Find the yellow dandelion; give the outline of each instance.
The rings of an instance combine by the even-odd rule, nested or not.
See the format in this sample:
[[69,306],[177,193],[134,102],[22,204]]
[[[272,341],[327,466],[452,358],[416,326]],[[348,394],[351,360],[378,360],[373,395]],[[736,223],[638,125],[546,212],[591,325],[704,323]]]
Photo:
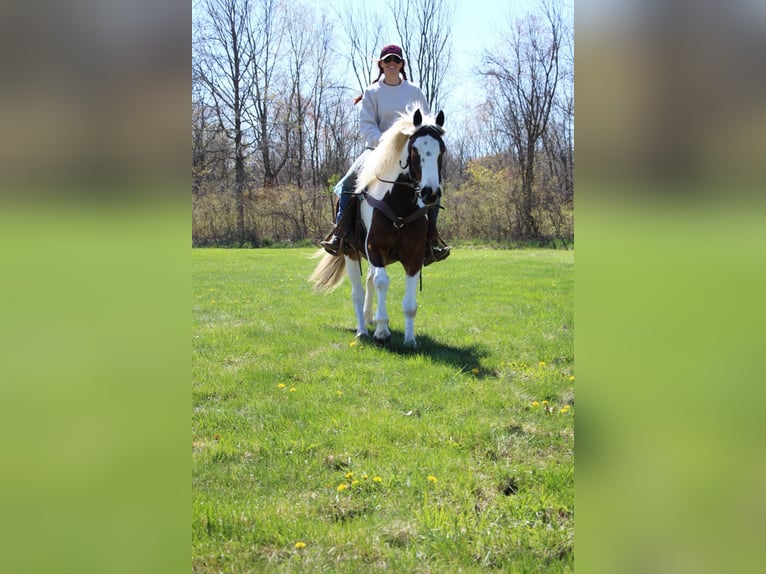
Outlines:
[[351,482],[351,486],[354,487],[360,484],[360,481],[358,480],[354,480]]
[[306,543],[302,542],[298,541],[300,542],[296,542],[294,547],[299,550],[304,548],[306,547]]
[[352,471],[350,471],[344,475],[345,478],[349,480],[353,478],[354,474]]
[[337,486],[337,491],[340,492],[341,492],[347,489],[347,485],[344,483],[342,483]]
[[568,379],[570,382],[575,380],[575,377],[573,376],[569,376]]
[[437,482],[437,478],[435,476],[431,475],[430,474],[427,478],[428,482],[434,484]]
[[281,389],[281,388],[285,388],[286,385],[284,383],[280,383],[276,386]]
[[362,479],[366,480],[367,478],[368,480],[368,474],[364,473],[362,476]]
[[376,476],[371,480],[376,483],[382,483],[382,478],[378,476]]
[[338,396],[343,395],[343,392],[339,390],[337,390],[336,393]]
[[543,367],[547,364],[543,361],[541,361],[538,363],[540,367]]
[[350,347],[354,347],[357,346],[357,341],[352,341],[349,345]]
[[295,387],[291,387],[289,390],[290,393],[291,391],[291,393],[296,391],[296,388]]
[[540,406],[540,402],[536,401],[534,401],[531,403],[533,407],[538,407]]
[[473,368],[471,372],[475,375],[479,373],[479,369],[477,368]]
[[560,412],[563,413],[568,413],[570,409],[570,405],[566,405],[560,409]]
[[547,400],[543,400],[541,404],[543,405],[547,405],[549,404]]

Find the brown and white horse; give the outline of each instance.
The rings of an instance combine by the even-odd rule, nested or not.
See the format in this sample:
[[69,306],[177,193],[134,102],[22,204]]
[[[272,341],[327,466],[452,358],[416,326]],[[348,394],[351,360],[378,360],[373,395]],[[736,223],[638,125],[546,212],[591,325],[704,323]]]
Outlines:
[[[364,246],[357,249],[352,247],[344,257],[325,254],[310,277],[317,291],[332,291],[343,281],[344,268],[352,286],[351,294],[357,322],[356,335],[368,336],[367,323],[376,327],[373,336],[376,343],[387,344],[391,337],[386,302],[386,296],[390,281],[385,266],[397,261],[404,267],[406,277],[405,293],[402,305],[405,318],[404,344],[415,348],[414,321],[417,310],[416,292],[426,252],[428,229],[428,208],[438,202],[441,195],[441,163],[445,148],[443,133],[444,115],[441,111],[435,116],[423,114],[419,108],[404,113],[383,135],[377,147],[368,153],[357,177],[356,191],[361,194],[361,216],[366,232]],[[370,262],[364,291],[361,278],[360,256]],[[377,295],[377,310],[373,316],[373,290]]]

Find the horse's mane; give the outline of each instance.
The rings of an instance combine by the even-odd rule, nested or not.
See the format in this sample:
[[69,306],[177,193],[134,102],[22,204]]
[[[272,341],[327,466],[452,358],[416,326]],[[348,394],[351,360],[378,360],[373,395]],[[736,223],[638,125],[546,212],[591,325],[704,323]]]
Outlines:
[[[356,191],[360,192],[376,183],[378,177],[386,178],[391,177],[391,172],[401,172],[399,161],[403,149],[408,139],[415,131],[413,123],[413,114],[421,107],[410,104],[404,112],[400,112],[398,118],[389,129],[383,133],[377,146],[365,158],[357,178]],[[423,120],[419,128],[425,125],[430,125],[438,128],[440,132],[444,133],[443,128],[435,124],[435,116],[423,113]]]

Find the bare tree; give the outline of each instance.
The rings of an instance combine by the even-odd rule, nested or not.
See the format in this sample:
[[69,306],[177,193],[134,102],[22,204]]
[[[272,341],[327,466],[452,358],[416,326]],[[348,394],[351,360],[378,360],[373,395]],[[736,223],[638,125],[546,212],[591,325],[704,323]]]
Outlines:
[[533,13],[511,22],[510,31],[497,49],[485,52],[483,73],[490,83],[488,87],[498,99],[497,105],[520,167],[521,187],[519,232],[522,238],[538,238],[540,234],[539,223],[535,215],[537,207],[534,192],[536,157],[547,129],[561,78],[559,57],[564,33],[560,6],[552,2],[542,5],[541,14]]
[[282,124],[279,112],[284,112],[283,102],[277,98],[281,60],[285,57],[282,53],[282,43],[287,26],[281,6],[277,0],[239,0],[258,3],[251,10],[252,25],[250,31],[249,41],[252,59],[252,63],[247,69],[249,84],[251,90],[252,104],[247,110],[251,122],[255,128],[255,139],[259,154],[263,185],[270,188],[277,186],[279,173],[289,158],[285,149],[277,149],[277,132]]
[[343,36],[339,41],[340,45],[344,46],[343,53],[347,55],[348,61],[357,84],[356,88],[360,94],[377,75],[378,71],[375,59],[383,45],[382,34],[383,26],[379,15],[369,9],[369,3],[348,4],[340,17]]
[[454,5],[448,0],[392,0],[389,5],[394,18],[395,27],[402,47],[408,60],[408,75],[414,82],[419,84],[432,110],[439,109],[446,94],[444,90],[444,82],[452,54],[451,42],[450,38],[454,16]]
[[219,128],[233,144],[232,149],[234,157],[234,195],[236,210],[236,240],[246,240],[244,213],[244,194],[246,187],[245,157],[247,149],[245,115],[250,102],[251,86],[248,70],[253,57],[250,43],[250,0],[204,0],[202,4],[203,18],[195,32],[197,36],[194,78],[205,87],[216,115]]

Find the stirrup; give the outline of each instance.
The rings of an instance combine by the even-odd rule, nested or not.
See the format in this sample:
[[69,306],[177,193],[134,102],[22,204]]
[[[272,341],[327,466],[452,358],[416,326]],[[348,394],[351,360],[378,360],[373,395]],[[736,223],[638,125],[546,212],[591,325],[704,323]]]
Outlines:
[[330,255],[336,256],[339,254],[342,244],[342,238],[334,232],[331,237],[320,242],[320,244]]
[[437,238],[436,244],[429,245],[426,254],[423,265],[427,266],[436,261],[442,261],[448,257],[450,253],[451,247],[449,246],[439,238]]

